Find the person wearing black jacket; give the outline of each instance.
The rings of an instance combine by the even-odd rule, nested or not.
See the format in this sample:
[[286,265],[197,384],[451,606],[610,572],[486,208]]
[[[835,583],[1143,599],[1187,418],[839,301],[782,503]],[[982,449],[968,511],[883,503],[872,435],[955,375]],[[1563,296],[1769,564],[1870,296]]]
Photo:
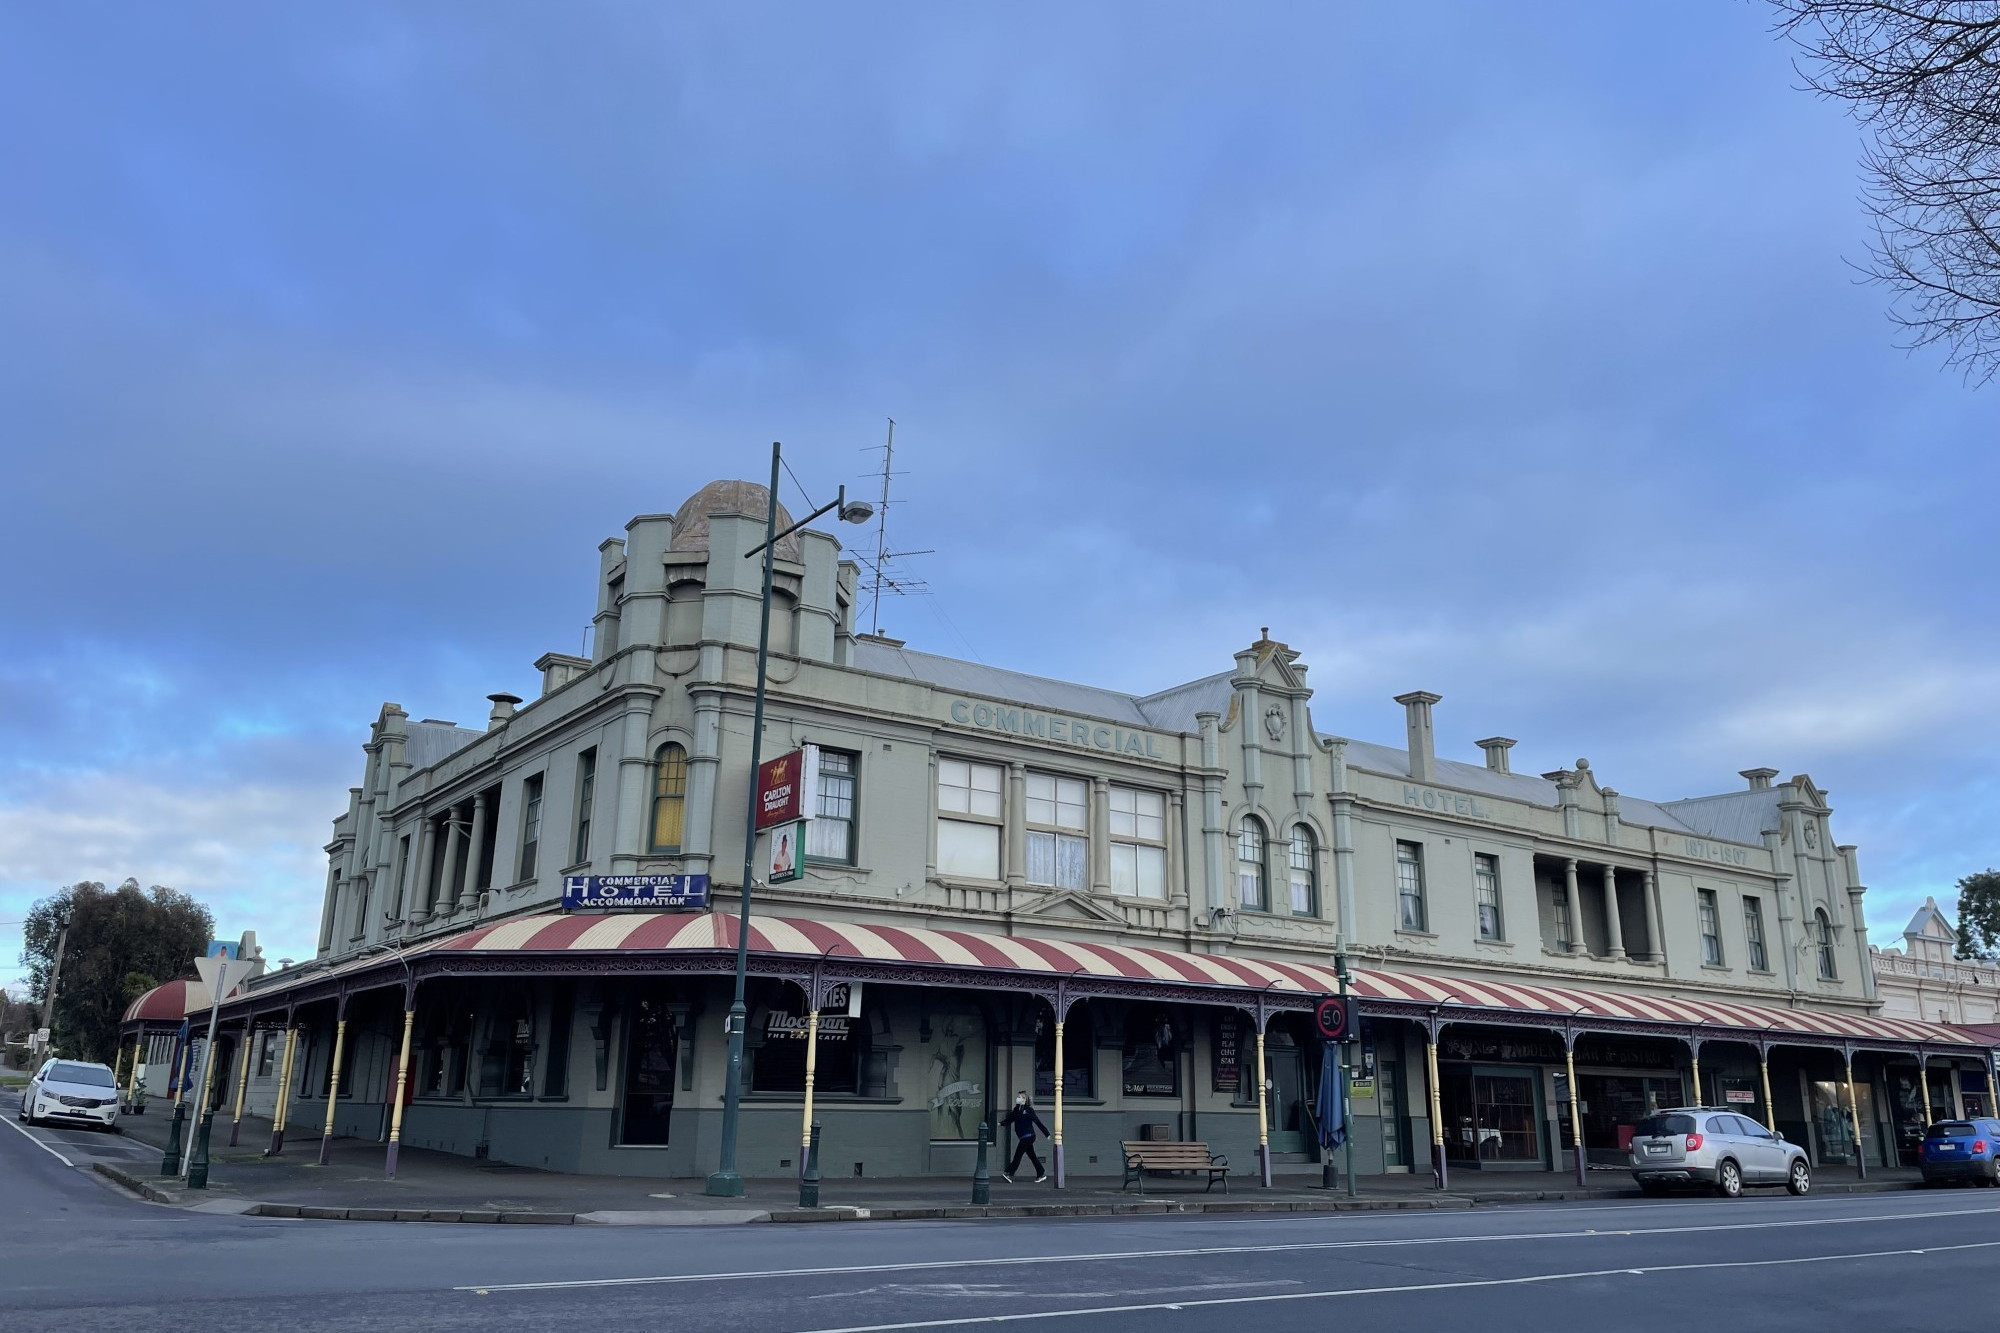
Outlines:
[[1014,1150],[1003,1174],[1003,1180],[1013,1183],[1013,1175],[1024,1155],[1032,1162],[1037,1173],[1035,1184],[1048,1179],[1042,1162],[1035,1150],[1036,1130],[1047,1136],[1050,1132],[1031,1104],[1025,1091],[1017,1092],[1015,1104],[1003,1118],[1002,1125],[1013,1129],[1016,1139]]

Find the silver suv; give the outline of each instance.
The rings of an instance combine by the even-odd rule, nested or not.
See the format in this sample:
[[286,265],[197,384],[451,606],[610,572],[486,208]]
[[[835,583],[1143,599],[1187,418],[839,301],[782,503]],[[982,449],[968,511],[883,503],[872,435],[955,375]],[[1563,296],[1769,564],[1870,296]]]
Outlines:
[[1805,1195],[1811,1188],[1811,1170],[1805,1150],[1748,1118],[1718,1107],[1666,1108],[1645,1117],[1636,1125],[1630,1148],[1630,1165],[1640,1189],[1652,1195],[1674,1185],[1706,1184],[1725,1197],[1738,1197],[1747,1185],[1785,1185],[1793,1195]]

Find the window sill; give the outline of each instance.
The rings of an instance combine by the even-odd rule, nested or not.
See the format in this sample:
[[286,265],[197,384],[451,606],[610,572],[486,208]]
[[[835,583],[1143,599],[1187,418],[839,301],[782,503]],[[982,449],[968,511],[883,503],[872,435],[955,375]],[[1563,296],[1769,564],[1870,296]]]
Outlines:
[[1775,971],[1768,968],[1757,968],[1754,967],[1745,969],[1752,976],[1775,977]]
[[1734,971],[1725,964],[1704,963],[1700,965],[1702,970],[1711,972],[1728,973]]
[[1439,938],[1438,933],[1424,930],[1415,930],[1404,928],[1398,928],[1394,933],[1400,936],[1434,940]]
[[567,876],[576,874],[590,867],[592,863],[588,858],[565,866],[558,873]]
[[1492,939],[1480,938],[1475,940],[1476,947],[1511,950],[1516,947],[1514,942],[1502,939]]
[[846,861],[813,857],[807,857],[805,863],[808,870],[817,870],[834,871],[865,875],[871,873],[871,868],[858,866],[851,861]]

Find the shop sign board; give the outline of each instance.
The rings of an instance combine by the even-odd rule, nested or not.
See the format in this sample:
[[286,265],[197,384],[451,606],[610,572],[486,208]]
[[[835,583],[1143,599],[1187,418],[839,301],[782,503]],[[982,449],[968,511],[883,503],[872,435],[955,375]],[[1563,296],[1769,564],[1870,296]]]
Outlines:
[[806,832],[806,821],[801,820],[773,827],[768,835],[765,883],[776,884],[802,880],[805,875],[804,847]]
[[644,908],[659,910],[706,910],[709,905],[709,875],[676,873],[672,874],[640,874],[613,876],[568,876],[564,878],[562,906],[566,910],[615,907]]
[[810,819],[809,801],[818,788],[819,751],[816,746],[808,745],[761,763],[757,772],[757,830],[761,831]]
[[1241,1063],[1243,1024],[1240,1018],[1232,1013],[1215,1017],[1211,1048],[1212,1090],[1218,1092],[1238,1093],[1241,1086]]

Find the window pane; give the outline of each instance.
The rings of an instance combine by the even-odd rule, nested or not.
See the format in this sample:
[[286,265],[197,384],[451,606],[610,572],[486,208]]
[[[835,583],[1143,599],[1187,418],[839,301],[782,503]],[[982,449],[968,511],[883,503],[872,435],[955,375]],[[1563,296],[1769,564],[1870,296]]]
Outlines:
[[1138,875],[1137,896],[1165,900],[1166,894],[1165,849],[1157,846],[1140,846],[1136,849]]
[[1057,823],[1064,828],[1084,830],[1087,826],[1088,785],[1081,780],[1062,779],[1057,784]]
[[970,785],[969,766],[963,761],[940,759],[938,770],[938,807],[941,812],[967,813],[970,808]]
[[999,879],[999,827],[953,820],[939,820],[938,825],[938,866],[941,874],[956,877],[995,880]]
[[997,766],[983,765],[971,765],[970,813],[997,818],[1001,813],[1001,771]]
[[844,862],[851,860],[851,823],[847,820],[822,817],[808,823],[806,855],[811,858]]
[[1128,843],[1113,843],[1110,847],[1110,883],[1112,893],[1129,896],[1138,896],[1138,847]]
[[1030,831],[1026,837],[1026,856],[1025,879],[1028,884],[1051,886],[1055,883],[1055,834]]
[[1062,888],[1080,890],[1088,887],[1088,840],[1057,835],[1055,839],[1055,850],[1057,867],[1057,885]]
[[1026,775],[1026,821],[1031,824],[1052,825],[1056,822],[1055,809],[1055,779],[1050,775],[1031,772]]

